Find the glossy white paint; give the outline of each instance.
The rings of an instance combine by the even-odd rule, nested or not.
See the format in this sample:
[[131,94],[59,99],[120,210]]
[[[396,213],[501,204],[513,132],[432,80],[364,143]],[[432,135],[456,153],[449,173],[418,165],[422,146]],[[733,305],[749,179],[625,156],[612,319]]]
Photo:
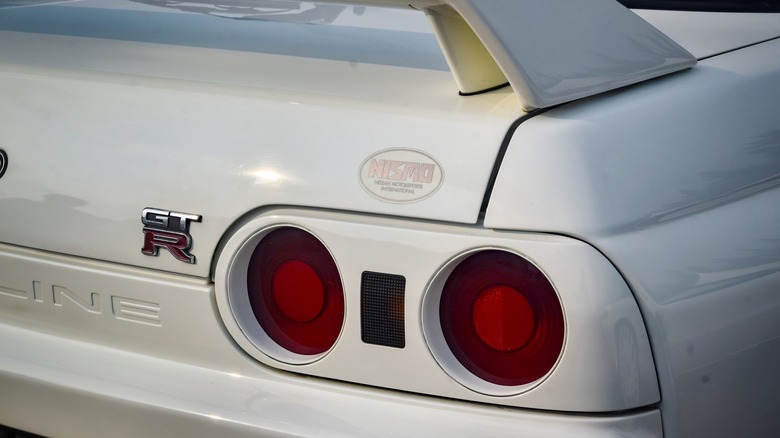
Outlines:
[[426,15],[430,21],[455,80],[461,93],[466,94],[479,93],[491,89],[508,85],[508,79],[497,63],[494,57],[488,50],[469,24],[460,15],[449,6],[425,9]]
[[50,254],[1,245],[0,260],[0,318],[4,323],[81,342],[109,345],[123,350],[185,363],[195,363],[207,367],[216,367],[220,360],[235,356],[230,345],[226,344],[210,302],[213,297],[213,286],[203,279],[148,271]]
[[[0,136],[0,143],[16,163],[2,186],[0,241],[121,263],[205,276],[218,240],[231,223],[253,209],[269,205],[299,205],[468,223],[475,222],[494,160],[506,129],[522,112],[508,90],[462,100],[451,92],[449,74],[423,66],[427,40],[434,45],[432,36],[395,28],[386,37],[395,38],[411,58],[406,67],[235,51],[235,43],[219,42],[231,50],[16,32],[0,32],[2,94],[0,113],[8,123]],[[438,193],[424,201],[399,207],[366,195],[355,175],[364,158],[388,148],[414,148],[439,159],[449,178]],[[155,259],[141,255],[140,211],[147,206],[204,215],[204,222],[191,228],[198,265],[185,265],[164,253]],[[129,14],[129,26],[160,20],[163,25],[197,25],[198,32],[251,32],[235,21],[213,18],[215,30],[191,18],[192,14],[123,10],[117,7],[90,18],[97,20]],[[55,6],[46,32],[89,33],[91,28],[55,20],[64,10],[98,14],[90,3],[75,2],[79,7]],[[350,33],[329,42],[343,41],[357,60],[370,59],[368,51],[377,46],[348,46],[362,35],[371,41],[378,36],[349,24]],[[287,35],[313,42],[329,34],[309,34],[309,26],[290,24]],[[140,27],[137,31],[109,35],[113,38],[144,38],[151,30]],[[397,50],[382,45],[379,58],[398,61]],[[105,172],[116,177],[106,187],[89,184]],[[308,80],[310,70],[329,78],[328,82]],[[196,35],[163,35],[155,38],[171,41]],[[303,125],[294,138],[282,127]],[[349,129],[332,129],[344,120],[353,120]],[[411,13],[403,18],[424,20],[421,14]],[[32,137],[27,126],[41,126]]]
[[[216,298],[223,321],[237,343],[259,361],[281,369],[371,385],[497,404],[579,412],[618,411],[647,405],[658,401],[654,367],[640,314],[625,283],[607,261],[589,246],[572,239],[531,234],[499,233],[474,228],[302,211],[271,211],[248,221],[232,233],[219,255],[215,275]],[[549,276],[561,299],[566,319],[566,345],[559,363],[547,379],[534,385],[534,389],[501,388],[504,397],[486,396],[463,387],[441,370],[429,351],[422,329],[421,314],[431,312],[422,306],[427,289],[441,287],[433,276],[455,256],[481,248],[501,248],[527,257]],[[267,228],[289,224],[309,231],[320,239],[331,253],[341,273],[346,299],[346,321],[340,337],[333,350],[312,363],[294,365],[274,360],[258,348],[262,330],[254,320],[246,300],[238,300],[246,292],[246,261]],[[406,279],[405,311],[406,347],[399,349],[366,344],[361,341],[360,290],[361,273],[366,271],[403,275]],[[629,326],[635,335],[628,350],[619,342],[616,334],[622,326]],[[634,363],[628,373],[623,372],[626,362]],[[298,357],[289,362],[300,362]]]
[[[497,87],[509,82],[525,111],[548,107],[621,87],[691,67],[697,62],[693,56],[655,28],[614,0],[594,0],[575,2],[564,0],[493,0],[489,2],[469,0],[340,0],[320,2],[380,5],[405,8],[410,6],[424,11],[429,18],[462,93],[474,93]],[[186,9],[197,10],[196,4],[208,13],[217,13],[213,9],[247,8],[245,0],[234,1],[224,0],[217,3],[208,1],[188,3]],[[183,8],[173,2],[172,7]]]
[[[0,141],[13,162],[0,187],[0,242],[206,277],[217,242],[234,221],[251,210],[270,205],[296,205],[470,223],[476,221],[495,157],[507,129],[521,112],[511,92],[497,93],[465,101],[452,92],[449,72],[208,49],[6,32],[0,34],[0,47],[5,63],[0,68],[0,116],[5,122]],[[397,148],[416,149],[436,159],[447,176],[436,192],[422,202],[402,204],[386,202],[363,191],[358,173],[364,160],[377,152]],[[191,226],[197,265],[183,264],[164,252],[158,257],[142,256],[141,211],[148,207],[203,215],[203,221]],[[334,78],[326,84],[305,79],[310,70]],[[107,174],[113,177],[101,185],[93,184]],[[40,126],[32,136],[29,126]]]
[[[540,115],[522,124],[513,136],[488,207],[485,225],[492,228],[513,228],[557,232],[586,237],[608,236],[653,226],[660,223],[703,212],[776,185],[779,161],[775,148],[779,140],[780,114],[775,107],[780,98],[780,68],[776,60],[780,41],[776,40],[703,61],[696,68],[673,77],[646,83],[620,93],[610,94],[563,107]],[[678,123],[683,116],[686,123]]]
[[762,41],[766,41],[780,36],[780,14],[774,13],[747,13],[701,12],[648,10],[633,10],[636,14],[657,28],[694,55],[698,59],[708,57],[747,46]]
[[[639,311],[625,284],[606,260],[589,246],[571,239],[531,234],[497,233],[475,228],[303,211],[272,211],[246,222],[224,246],[216,275],[216,288],[204,280],[57,255],[5,245],[0,246],[0,319],[9,325],[86,344],[103,345],[146,357],[170,361],[173,368],[191,366],[272,382],[282,378],[273,368],[381,387],[487,403],[561,411],[621,411],[654,403],[660,400],[649,343]],[[502,248],[522,254],[542,268],[551,278],[563,302],[567,328],[566,345],[559,364],[546,379],[518,396],[496,397],[481,395],[460,385],[441,369],[431,354],[422,330],[423,296],[432,285],[436,272],[454,256],[478,248]],[[237,247],[259,230],[278,224],[293,224],[309,230],[323,240],[338,264],[346,296],[346,323],[335,348],[315,363],[299,366],[280,364],[261,353],[244,334],[253,327],[238,327],[225,288],[239,289],[246,277],[238,268],[227,276]],[[406,278],[405,320],[406,346],[402,349],[365,344],[360,340],[360,277],[365,270],[398,274]],[[223,324],[238,344],[254,358],[271,366],[263,367],[239,350]],[[627,340],[620,337],[621,329],[627,327],[633,336]],[[0,360],[0,372],[8,372],[9,363]],[[20,343],[22,350],[37,347]],[[294,382],[297,378],[290,376],[281,380]]]
[[780,424],[776,409],[780,404],[780,383],[776,377],[780,359],[780,299],[777,286],[780,281],[780,243],[778,239],[780,219],[780,191],[776,187],[732,201],[703,214],[693,215],[612,237],[595,239],[595,243],[626,275],[642,307],[651,337],[655,342],[654,355],[657,361],[663,401],[662,407],[666,435],[674,437],[704,436],[723,437],[744,435],[753,436],[771,436]]
[[696,59],[689,53],[652,26],[614,0],[596,0],[572,2],[565,0],[541,0],[533,1],[499,0],[485,1],[451,0],[451,7],[461,15],[484,44],[506,76],[524,109],[529,110],[548,107],[611,90],[695,66]]
[[614,263],[632,287],[645,317],[658,366],[666,435],[670,437],[764,435],[780,426],[775,411],[780,402],[777,376],[780,326],[780,295],[776,294],[780,273],[780,187],[780,112],[776,111],[780,96],[780,41],[775,40],[705,60],[689,72],[551,111],[522,124],[515,134],[502,165],[485,220],[485,226],[498,229],[530,229],[574,236],[592,243]]
[[216,436],[243,437],[272,436],[408,437],[422,434],[433,437],[471,436],[512,437],[547,437],[564,438],[574,436],[591,438],[635,436],[660,437],[661,419],[657,409],[594,417],[514,410],[412,395],[314,379],[302,380],[279,372],[257,377],[182,364],[0,324],[0,423],[51,436],[170,437],[181,436],[210,438]]
[[[511,139],[483,222],[479,210],[504,134],[523,109],[509,89],[469,98],[458,97],[432,35],[401,26],[316,26],[200,21],[209,17],[117,2],[87,2],[3,11],[0,22],[0,147],[8,152],[10,165],[0,184],[0,243],[0,307],[0,423],[51,435],[67,430],[78,436],[182,432],[188,435],[263,433],[409,436],[423,429],[426,435],[658,436],[662,417],[665,436],[762,436],[777,430],[780,306],[776,289],[780,281],[778,115],[778,40],[706,59],[693,69],[565,105],[525,121]],[[548,274],[564,301],[568,337],[560,364],[546,380],[524,393],[505,398],[482,395],[460,386],[440,369],[429,352],[419,324],[423,296],[437,270],[463,251],[500,246],[528,256]],[[314,229],[334,253],[349,290],[347,324],[336,348],[318,362],[303,366],[281,365],[254,350],[225,312],[226,263],[245,236],[278,220]],[[363,269],[400,273],[409,279],[408,347],[400,351],[360,343],[355,288]],[[373,198],[361,188],[358,173],[364,160],[381,150],[411,148],[435,158],[447,174],[440,190],[420,202],[397,204]],[[690,14],[639,13],[701,58],[777,36],[773,15],[744,30],[746,15],[695,15],[703,20],[686,27],[675,20]],[[199,265],[185,265],[164,253],[154,258],[141,255],[141,210],[147,207],[201,214],[204,222],[191,225]],[[593,412],[639,408],[623,415],[554,415],[515,407]],[[25,28],[24,14],[48,11],[44,26]],[[626,314],[638,339],[634,345],[617,323]],[[335,383],[333,379],[400,389],[408,393]],[[411,395],[410,391],[462,399],[472,403]],[[115,26],[84,26],[111,15]],[[451,1],[476,11],[487,3]],[[332,378],[305,378],[273,367]],[[207,279],[218,262],[216,287]],[[48,423],[27,414],[48,412]]]

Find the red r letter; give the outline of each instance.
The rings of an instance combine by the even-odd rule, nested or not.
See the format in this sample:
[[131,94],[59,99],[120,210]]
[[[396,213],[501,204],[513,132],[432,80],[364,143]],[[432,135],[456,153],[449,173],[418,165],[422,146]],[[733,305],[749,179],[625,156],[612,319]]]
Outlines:
[[144,245],[142,249],[142,254],[153,256],[157,256],[161,247],[166,249],[178,260],[189,263],[195,263],[195,256],[190,253],[191,240],[189,236],[185,234],[148,228],[143,228],[144,238]]

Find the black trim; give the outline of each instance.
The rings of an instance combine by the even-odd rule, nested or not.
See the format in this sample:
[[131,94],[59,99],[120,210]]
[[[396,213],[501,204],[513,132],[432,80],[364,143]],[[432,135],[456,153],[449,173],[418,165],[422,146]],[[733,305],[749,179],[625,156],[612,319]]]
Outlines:
[[8,163],[9,161],[7,153],[4,150],[0,149],[0,178],[2,178],[6,171],[8,167]]
[[755,46],[766,43],[772,41],[780,39],[780,37],[770,38],[765,40],[759,41],[730,49],[722,52],[711,54],[713,55],[706,56],[698,59],[699,62],[707,59],[712,58],[740,50],[750,47]]
[[459,95],[462,96],[472,96],[486,93],[504,88],[510,85],[508,82],[506,83],[500,84],[486,89],[473,92],[460,92],[459,90]]
[[1,425],[0,426],[0,438],[45,438],[45,437],[16,429]]
[[686,11],[721,12],[780,12],[780,1],[776,0],[617,0],[628,8],[637,9],[677,10]]
[[484,217],[488,206],[497,177],[500,168],[512,138],[517,128],[524,122],[533,117],[560,106],[561,105],[539,109],[530,112],[516,120],[509,128],[502,142],[495,161],[480,209],[480,216]]

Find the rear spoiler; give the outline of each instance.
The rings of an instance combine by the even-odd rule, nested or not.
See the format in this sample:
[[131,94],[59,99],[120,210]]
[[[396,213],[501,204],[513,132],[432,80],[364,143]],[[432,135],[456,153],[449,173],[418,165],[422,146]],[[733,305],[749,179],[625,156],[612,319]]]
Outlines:
[[[406,8],[411,7],[424,11],[429,19],[461,93],[466,95],[479,93],[510,84],[525,111],[548,107],[640,82],[694,66],[697,59],[661,32],[615,0],[325,0],[315,0],[320,3],[355,4]],[[238,1],[243,5],[251,4],[252,0],[221,0],[220,5]]]
[[335,2],[396,7],[413,7],[424,11],[429,19],[462,94],[473,94],[492,89],[509,83],[526,111],[548,107],[611,90],[692,67],[696,64],[696,58],[668,37],[615,0],[340,0]]

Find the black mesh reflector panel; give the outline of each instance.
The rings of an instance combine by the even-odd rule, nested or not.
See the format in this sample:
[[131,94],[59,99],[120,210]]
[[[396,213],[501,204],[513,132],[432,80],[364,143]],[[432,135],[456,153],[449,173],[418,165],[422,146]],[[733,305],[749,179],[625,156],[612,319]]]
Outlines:
[[371,272],[362,272],[361,291],[361,338],[364,343],[400,348],[405,348],[404,309],[405,277],[399,275]]

